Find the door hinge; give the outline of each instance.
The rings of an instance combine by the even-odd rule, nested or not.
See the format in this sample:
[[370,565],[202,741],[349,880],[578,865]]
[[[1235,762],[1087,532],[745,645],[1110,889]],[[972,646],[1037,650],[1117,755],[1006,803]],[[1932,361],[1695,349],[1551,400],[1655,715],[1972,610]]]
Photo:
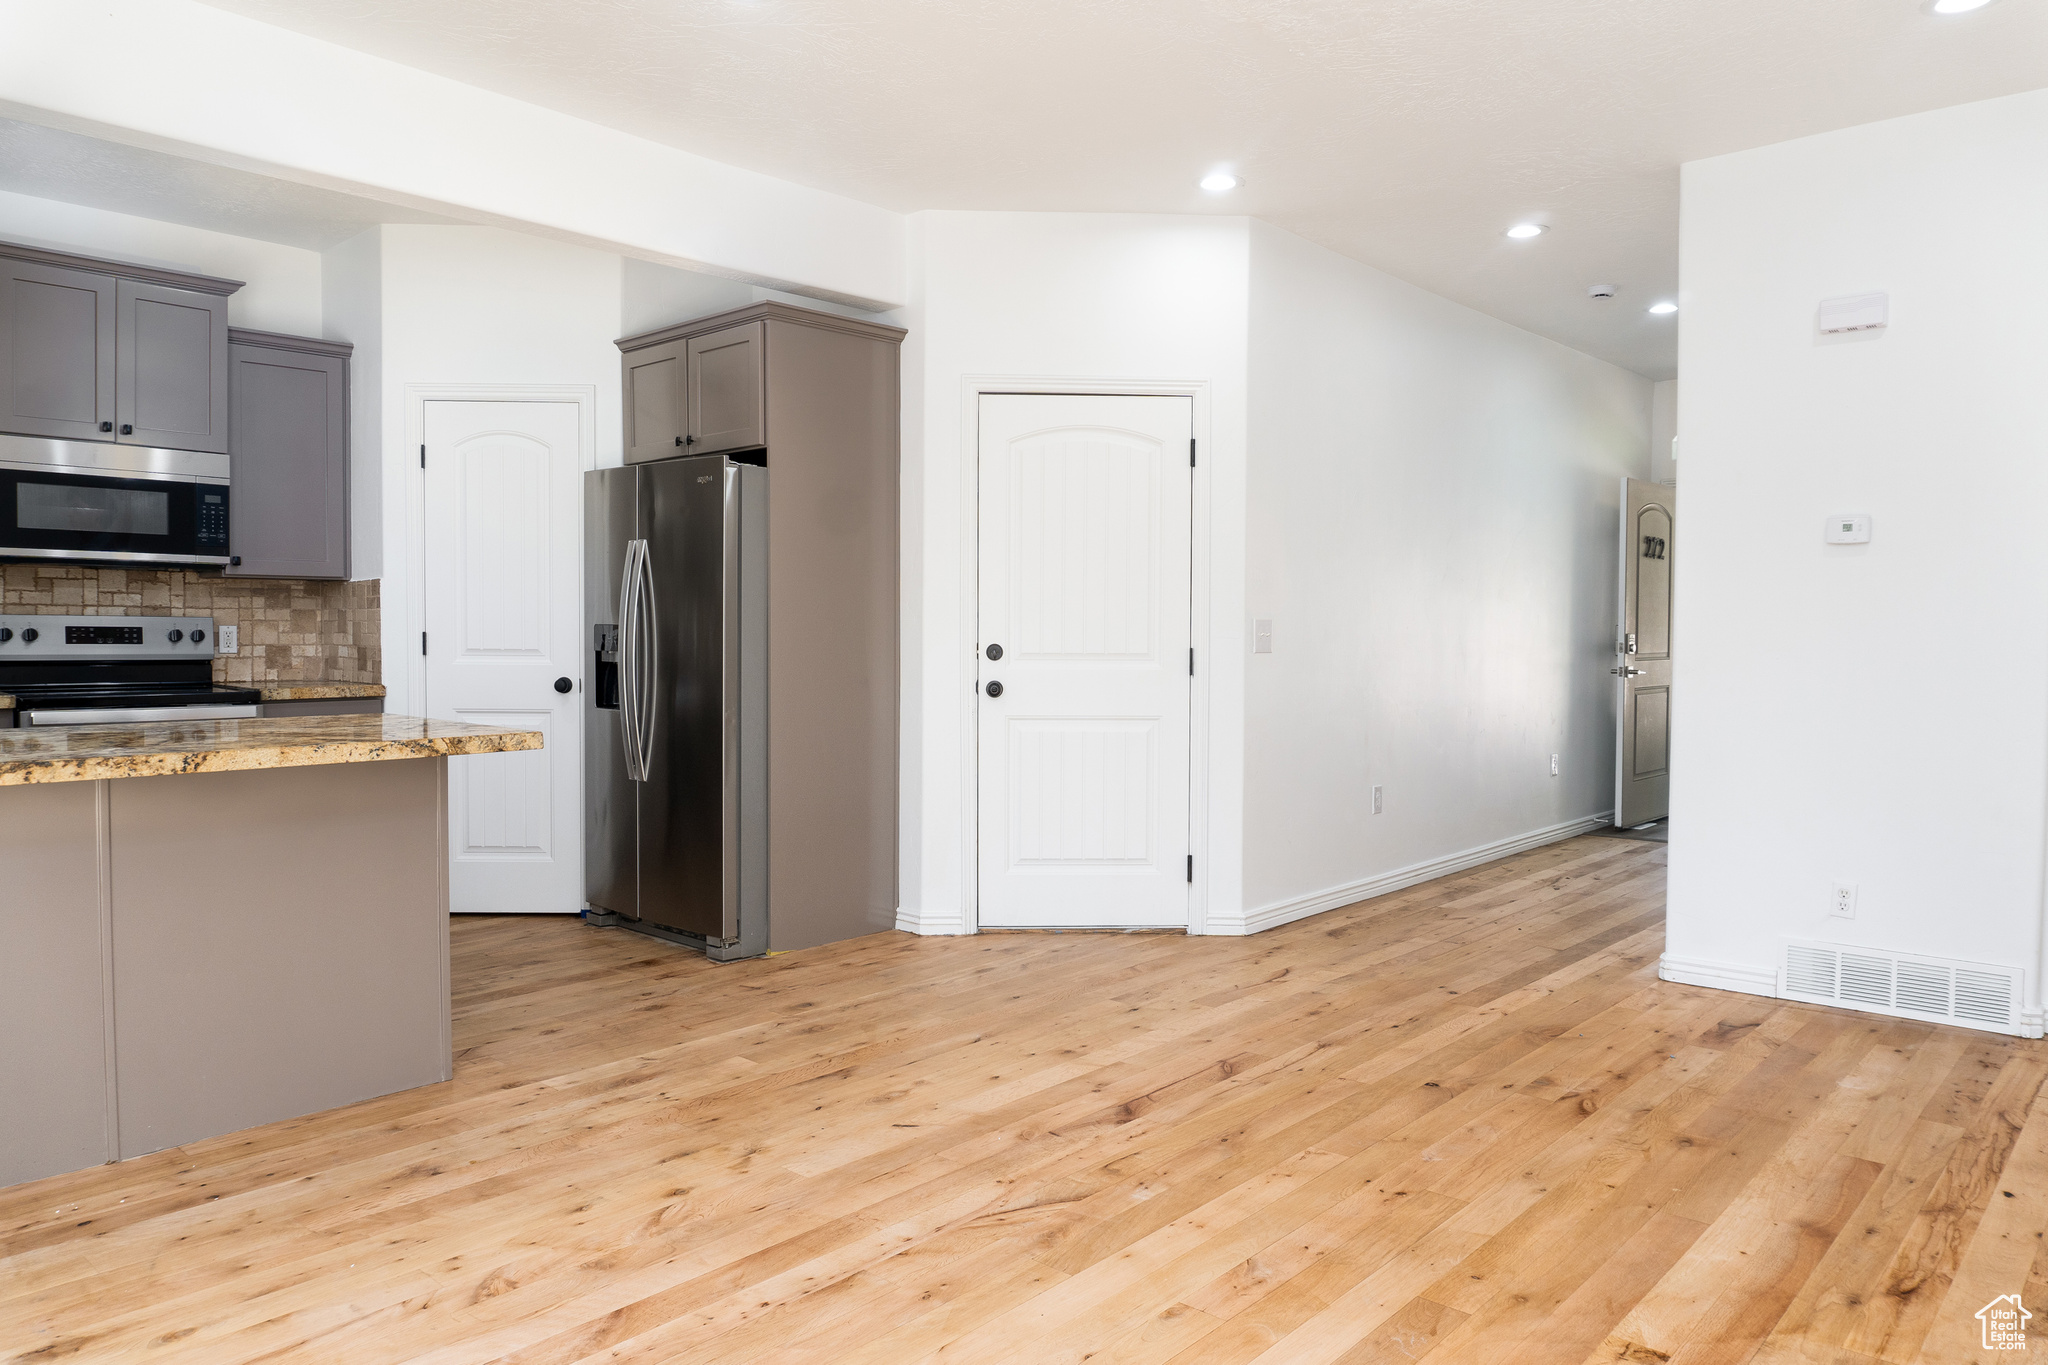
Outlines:
[[427,447],[423,442],[420,447],[419,459],[420,461],[420,468],[424,469],[426,467],[427,453]]
[[1196,467],[1196,439],[1191,437],[1189,446],[1190,460],[1190,467]]
[[1188,854],[1186,861],[1186,881],[1191,884],[1193,880],[1194,862],[1193,854]]
[[1189,676],[1193,676],[1195,672],[1195,651],[1193,647],[1190,647],[1189,651],[1188,668]]
[[428,652],[427,633],[423,630],[421,640],[422,640],[421,651],[424,657]]

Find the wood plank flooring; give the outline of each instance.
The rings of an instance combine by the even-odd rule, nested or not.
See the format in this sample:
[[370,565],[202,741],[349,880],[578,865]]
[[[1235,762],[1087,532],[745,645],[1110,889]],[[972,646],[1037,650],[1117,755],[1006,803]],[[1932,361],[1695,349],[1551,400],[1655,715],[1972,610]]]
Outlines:
[[572,920],[458,919],[455,1081],[0,1193],[0,1359],[11,1361],[652,1363],[1115,1362],[1119,1365],[1537,1365],[1979,1361],[1977,1308],[2017,1291],[2048,1328],[2048,1048],[2040,1043],[1659,983],[1664,847],[1583,837],[1247,939],[1040,933],[925,940],[894,934],[733,966]]

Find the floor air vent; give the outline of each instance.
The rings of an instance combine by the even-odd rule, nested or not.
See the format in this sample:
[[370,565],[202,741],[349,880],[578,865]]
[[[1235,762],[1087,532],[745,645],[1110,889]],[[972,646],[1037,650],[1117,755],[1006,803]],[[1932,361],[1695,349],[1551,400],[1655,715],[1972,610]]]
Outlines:
[[2017,1034],[2023,974],[2015,969],[1819,943],[1787,942],[1779,993],[1781,997],[1831,1004],[1901,1017],[1957,1024]]

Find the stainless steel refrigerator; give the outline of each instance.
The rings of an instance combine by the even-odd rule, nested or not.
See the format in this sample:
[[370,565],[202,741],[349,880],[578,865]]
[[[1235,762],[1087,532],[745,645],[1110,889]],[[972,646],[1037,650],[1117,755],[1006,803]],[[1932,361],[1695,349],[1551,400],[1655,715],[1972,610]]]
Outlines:
[[595,661],[585,707],[587,897],[593,918],[698,947],[717,961],[756,956],[768,949],[767,470],[756,453],[678,458],[589,472],[585,490],[585,617]]

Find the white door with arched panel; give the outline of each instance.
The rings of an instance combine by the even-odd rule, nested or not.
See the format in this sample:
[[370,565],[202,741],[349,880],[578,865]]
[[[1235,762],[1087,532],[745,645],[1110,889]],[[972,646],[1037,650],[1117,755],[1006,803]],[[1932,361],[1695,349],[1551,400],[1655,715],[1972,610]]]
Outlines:
[[1611,671],[1618,676],[1615,825],[1628,828],[1666,819],[1669,811],[1669,768],[1672,680],[1672,590],[1676,543],[1674,487],[1624,478],[1621,547],[1621,618],[1616,649],[1618,663]]
[[542,750],[465,757],[450,764],[450,908],[457,913],[573,913],[582,906],[579,696],[583,667],[580,612],[580,411],[574,402],[430,401],[424,404],[425,711],[428,716],[543,732]]
[[1184,396],[983,395],[979,409],[978,678],[979,923],[985,927],[1182,927],[1188,923],[1190,852],[1191,538],[1193,402]]

